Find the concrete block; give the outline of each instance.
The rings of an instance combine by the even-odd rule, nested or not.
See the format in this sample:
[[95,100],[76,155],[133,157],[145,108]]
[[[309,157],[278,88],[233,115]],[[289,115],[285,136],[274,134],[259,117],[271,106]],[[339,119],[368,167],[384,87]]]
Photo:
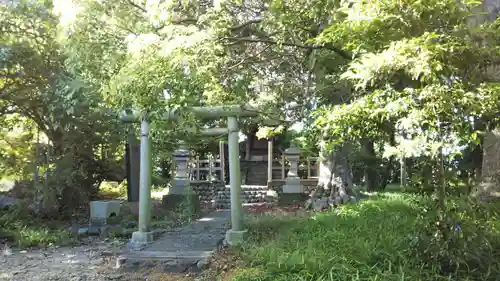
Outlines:
[[117,217],[120,213],[121,205],[121,201],[115,200],[101,200],[97,201],[90,201],[90,225],[105,225],[109,223],[109,219],[113,217]]

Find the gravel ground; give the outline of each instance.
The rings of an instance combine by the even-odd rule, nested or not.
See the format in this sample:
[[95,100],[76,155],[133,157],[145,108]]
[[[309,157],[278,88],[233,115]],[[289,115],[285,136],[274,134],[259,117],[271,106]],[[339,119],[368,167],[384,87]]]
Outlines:
[[[212,281],[219,280],[218,275],[219,270],[208,270],[200,274],[184,274],[164,273],[161,269],[151,268],[135,272],[126,272],[116,267],[116,255],[111,254],[120,251],[126,244],[122,241],[94,241],[90,244],[74,247],[56,247],[40,250],[19,251],[10,249],[0,245],[0,281],[109,281],[113,280],[126,281]],[[229,266],[225,263],[216,267],[224,270]]]
[[123,278],[125,275],[115,268],[116,264],[116,260],[111,253],[116,253],[124,246],[125,242],[116,240],[109,240],[101,241],[96,240],[90,241],[83,245],[74,247],[53,247],[41,250],[28,250],[24,251],[12,250],[6,246],[0,246],[3,248],[0,254],[0,281],[25,281],[29,280],[38,281],[82,281],[128,280]]

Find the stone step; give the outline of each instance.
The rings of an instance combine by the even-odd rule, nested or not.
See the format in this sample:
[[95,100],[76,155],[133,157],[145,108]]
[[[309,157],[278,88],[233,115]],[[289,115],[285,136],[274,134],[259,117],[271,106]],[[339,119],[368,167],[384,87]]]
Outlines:
[[[244,198],[248,197],[252,197],[267,196],[268,192],[267,191],[265,192],[247,193],[241,193],[239,197]],[[229,197],[232,195],[228,192],[222,192],[224,193],[219,193],[214,195],[213,197],[217,198],[220,197]]]
[[[242,202],[243,207],[260,206],[264,205],[273,204],[273,202],[254,202],[250,203],[246,202]],[[225,203],[223,204],[219,204],[215,206],[217,208],[223,210],[230,210],[230,203]]]
[[267,169],[263,169],[265,170],[253,170],[248,172],[247,175],[260,174],[258,175],[265,174],[267,175]]
[[[216,250],[211,251],[185,251],[181,252],[169,251],[134,251],[123,254],[117,258],[117,264],[120,268],[134,272],[142,268],[147,269],[155,268],[155,270],[160,270],[164,272],[184,273],[185,272],[199,272],[208,267],[213,256]],[[222,246],[222,237],[220,243]]]
[[[239,196],[240,199],[244,199],[246,200],[251,199],[255,199],[264,198],[269,195],[265,194],[261,194],[259,195],[251,195],[247,196],[243,195]],[[228,194],[221,196],[214,196],[213,200],[214,199],[216,200],[223,199],[229,199],[231,196]]]
[[160,261],[171,260],[198,260],[206,258],[211,258],[216,251],[185,251],[181,252],[175,251],[133,251],[122,255],[120,259],[129,261],[146,260],[156,260]]
[[245,183],[250,184],[263,184],[267,182],[267,178],[266,180],[256,180],[248,181]]

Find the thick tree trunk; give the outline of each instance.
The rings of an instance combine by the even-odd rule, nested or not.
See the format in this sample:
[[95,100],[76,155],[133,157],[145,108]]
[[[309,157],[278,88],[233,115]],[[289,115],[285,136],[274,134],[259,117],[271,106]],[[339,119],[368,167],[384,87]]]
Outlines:
[[[381,181],[380,179],[379,188],[384,191],[388,184],[392,182],[392,176],[395,159],[395,156],[390,156],[381,176]],[[395,136],[395,132],[393,129],[391,134],[390,141],[390,145],[394,147],[396,146]],[[383,154],[383,150],[382,153],[380,154]]]
[[330,196],[330,200],[334,201],[337,205],[348,201],[351,196],[356,196],[353,187],[353,177],[349,157],[349,145],[345,145],[337,151],[328,152],[322,151],[320,156],[321,160],[320,165],[320,172],[318,185],[329,191]]
[[[481,181],[475,189],[474,194],[480,196],[485,199],[496,199],[500,198],[500,155],[499,151],[500,147],[500,130],[496,129],[492,129],[481,141],[482,142],[481,149],[481,157],[479,157],[480,151],[478,147],[473,153],[474,170],[475,179]],[[477,12],[474,17],[471,17],[471,25],[476,26],[486,21],[492,21],[498,18],[500,11],[500,0],[482,0],[483,5],[479,7]],[[498,81],[498,75],[495,69],[499,64],[494,64],[491,71],[486,70],[485,76],[486,76],[493,81]],[[477,163],[480,159],[482,163],[480,167]],[[486,46],[489,42],[483,42]]]
[[376,159],[373,140],[366,139],[362,141],[362,145],[363,157],[365,165],[365,177],[366,189],[371,192],[376,191],[379,189],[378,185],[379,181],[378,180],[378,176],[376,166]]
[[483,141],[481,141],[480,144],[476,145],[472,151],[471,153],[473,170],[474,180],[478,182],[481,179],[482,175],[482,171],[483,151]]
[[391,156],[385,166],[382,174],[381,175],[379,186],[380,191],[381,190],[384,190],[391,181],[393,168],[394,164],[394,156]]
[[478,195],[484,198],[499,198],[500,196],[500,131],[498,128],[487,134],[484,138],[484,154],[482,164],[482,177],[481,182],[478,186],[475,192],[477,196]]

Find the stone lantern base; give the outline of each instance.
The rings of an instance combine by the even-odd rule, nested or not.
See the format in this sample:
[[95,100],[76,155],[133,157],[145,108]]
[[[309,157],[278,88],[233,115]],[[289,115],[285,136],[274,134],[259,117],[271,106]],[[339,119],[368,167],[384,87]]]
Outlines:
[[303,193],[284,193],[279,196],[278,203],[279,206],[287,206],[296,204],[300,204],[306,202],[308,198],[308,195]]
[[168,210],[176,210],[181,207],[182,204],[189,201],[192,205],[194,213],[198,213],[200,210],[200,200],[198,195],[194,193],[190,193],[192,194],[168,194],[163,196],[162,199],[162,207]]
[[245,241],[248,235],[248,231],[246,230],[236,231],[231,229],[227,231],[225,237],[225,243],[229,245],[230,246],[236,246],[244,244]]
[[192,190],[188,180],[182,179],[175,179],[172,183],[172,185],[169,190],[168,194],[162,197],[162,205],[164,209],[170,210],[174,210],[178,209],[183,202],[191,202],[194,213],[198,213],[200,209],[200,200],[198,195]]
[[304,193],[304,187],[300,183],[300,178],[287,178],[283,187],[283,193],[279,196],[278,200],[278,204],[281,206],[294,205],[292,204],[304,203],[308,199],[308,195]]

